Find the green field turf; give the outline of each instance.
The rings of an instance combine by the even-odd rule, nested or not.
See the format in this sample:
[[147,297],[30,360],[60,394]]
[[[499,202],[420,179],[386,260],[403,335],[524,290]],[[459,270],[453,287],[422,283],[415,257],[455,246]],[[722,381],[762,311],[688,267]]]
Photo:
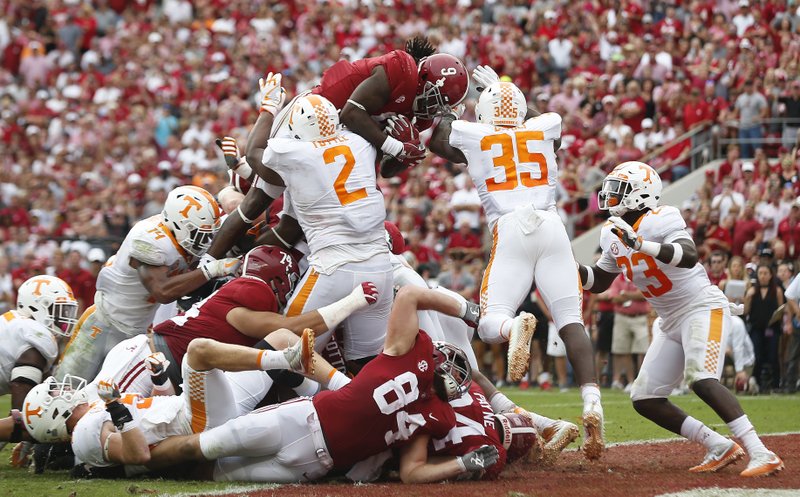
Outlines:
[[[231,488],[231,484],[222,484],[203,482],[176,482],[147,480],[87,481],[70,481],[66,472],[54,472],[43,475],[34,475],[25,471],[10,469],[8,465],[11,447],[7,446],[0,454],[0,497],[12,496],[27,497],[109,497],[139,495],[179,494],[191,495],[195,492]],[[606,423],[606,435],[608,442],[675,438],[673,434],[658,427],[637,415],[631,405],[627,394],[617,391],[603,390],[603,401]],[[762,434],[800,431],[800,395],[774,396],[738,397],[756,428]],[[546,416],[576,421],[581,412],[580,394],[576,388],[567,392],[543,392],[533,389],[523,391],[512,388],[504,390],[510,398],[522,406]],[[724,434],[728,434],[727,429],[708,407],[693,395],[671,397],[681,407],[689,413]],[[0,412],[7,412],[9,408],[9,396],[0,397]]]

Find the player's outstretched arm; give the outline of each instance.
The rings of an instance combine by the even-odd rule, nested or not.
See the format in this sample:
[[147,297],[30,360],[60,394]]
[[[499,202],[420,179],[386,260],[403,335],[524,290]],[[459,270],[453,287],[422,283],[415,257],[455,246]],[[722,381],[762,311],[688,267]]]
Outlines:
[[169,275],[170,267],[150,265],[131,257],[129,262],[133,268],[137,270],[140,280],[155,301],[164,304],[172,302],[194,291],[211,279],[233,274],[240,264],[240,260],[233,258],[207,261],[203,263],[196,269],[183,274]]
[[310,328],[317,332],[324,332],[334,328],[351,314],[376,302],[379,296],[377,289],[374,284],[366,282],[356,286],[349,295],[325,307],[296,316],[290,317],[271,312],[256,311],[243,307],[238,307],[230,310],[226,316],[226,321],[241,333],[254,338],[263,338],[275,330],[284,328],[290,330],[299,336],[305,328]]
[[695,243],[689,238],[677,238],[666,243],[661,243],[645,240],[635,232],[632,226],[620,217],[613,216],[608,219],[613,225],[612,232],[618,236],[626,246],[632,249],[654,257],[663,263],[682,268],[692,268],[698,262],[698,254]]
[[462,456],[456,457],[437,457],[429,458],[427,450],[430,438],[427,434],[421,434],[413,438],[412,442],[401,448],[400,461],[400,473],[401,479],[405,484],[420,483],[432,483],[462,477],[480,476],[488,468],[495,464],[500,457],[496,447],[489,445],[485,445]]
[[587,266],[577,263],[581,284],[585,290],[589,290],[593,293],[601,293],[607,290],[611,285],[618,274],[609,272],[599,268],[597,265]]
[[142,431],[126,406],[120,402],[120,392],[118,386],[112,379],[98,381],[97,392],[101,400],[105,402],[107,411],[111,417],[111,422],[116,428],[116,432],[104,424],[101,430],[100,442],[104,448],[106,460],[117,464],[146,465],[150,460],[150,452],[149,447]]
[[235,211],[228,216],[215,236],[208,250],[206,255],[215,259],[222,258],[248,230],[255,220],[271,203],[274,199],[266,194],[261,188],[251,187]]
[[437,155],[453,163],[466,163],[466,159],[463,153],[458,149],[451,146],[449,140],[452,129],[452,124],[457,118],[454,114],[449,114],[442,117],[439,123],[434,130],[430,141],[428,145],[430,150]]
[[405,286],[399,290],[395,297],[390,316],[386,335],[383,353],[392,356],[398,356],[406,354],[414,345],[419,329],[419,323],[417,315],[417,310],[432,310],[459,318],[462,314],[462,307],[459,301],[439,291],[412,286]]
[[353,92],[340,113],[340,120],[348,129],[361,136],[373,145],[377,150],[381,150],[382,146],[388,137],[370,116],[375,115],[387,104],[391,94],[391,89],[387,74],[382,66],[377,66],[369,77],[360,83]]
[[275,116],[283,105],[286,93],[281,85],[282,75],[278,73],[269,73],[266,77],[259,80],[259,85],[262,97],[260,107],[260,114],[254,126],[249,134],[245,152],[248,164],[256,174],[269,183],[276,185],[282,185],[280,177],[264,165],[262,160],[269,138]]

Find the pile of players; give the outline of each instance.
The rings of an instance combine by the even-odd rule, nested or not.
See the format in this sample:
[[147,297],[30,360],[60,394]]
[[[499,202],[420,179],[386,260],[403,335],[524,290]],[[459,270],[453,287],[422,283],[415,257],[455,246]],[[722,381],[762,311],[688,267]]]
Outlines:
[[[509,342],[508,369],[513,380],[527,371],[535,317],[516,311],[534,280],[566,346],[582,394],[583,455],[594,461],[604,451],[603,414],[590,341],[581,320],[581,287],[601,292],[623,268],[664,319],[632,391],[635,410],[662,426],[708,447],[708,455],[693,471],[716,471],[750,453],[750,462],[742,476],[770,474],[782,469],[782,461],[764,447],[734,397],[718,383],[730,322],[727,300],[709,283],[677,209],[658,206],[661,184],[656,171],[642,163],[621,163],[605,181],[600,202],[613,216],[601,235],[603,257],[595,267],[576,266],[564,226],[554,209],[562,117],[528,108],[523,92],[482,65],[471,74],[480,93],[476,109],[477,123],[460,120],[470,76],[458,58],[436,53],[424,39],[413,39],[402,49],[377,58],[333,64],[317,87],[286,102],[280,73],[261,79],[261,111],[242,153],[233,138],[219,140],[233,181],[215,197],[198,187],[182,186],[170,192],[162,214],[138,222],[98,276],[96,302],[77,319],[77,305],[66,283],[53,277],[34,277],[19,288],[19,308],[0,321],[8,329],[0,393],[12,392],[12,415],[0,421],[0,440],[14,441],[13,464],[27,465],[31,450],[38,470],[52,463],[59,443],[69,443],[77,475],[129,476],[146,472],[220,480],[299,482],[343,475],[354,481],[373,481],[395,468],[404,483],[495,477],[514,459],[549,465],[578,436],[579,426],[522,410],[479,373],[470,345],[474,327],[486,343]],[[430,289],[399,255],[403,239],[385,219],[384,198],[376,186],[376,163],[384,176],[399,174],[425,157],[418,131],[432,127],[428,150],[465,167],[479,191],[494,242],[481,285],[480,308],[445,288]],[[742,445],[720,436],[670,403],[667,397],[682,377],[724,419]]]

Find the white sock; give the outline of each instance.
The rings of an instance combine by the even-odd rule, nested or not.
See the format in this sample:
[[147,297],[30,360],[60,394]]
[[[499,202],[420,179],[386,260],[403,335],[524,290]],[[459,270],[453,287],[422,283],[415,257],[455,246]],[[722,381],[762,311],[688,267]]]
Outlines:
[[337,370],[334,370],[333,374],[330,378],[327,385],[327,390],[337,390],[347,385],[352,380],[349,377]]
[[581,395],[584,403],[584,411],[588,410],[591,406],[593,402],[600,404],[601,396],[599,388],[597,384],[592,383],[590,384],[585,384],[580,387],[581,391]]
[[726,441],[725,437],[714,431],[692,416],[687,416],[680,428],[680,434],[689,440],[703,445],[709,451],[713,446],[718,445]]
[[289,369],[289,363],[284,354],[283,351],[261,350],[259,351],[258,360],[259,366],[261,370],[285,369]]
[[308,378],[304,378],[302,383],[298,386],[292,389],[300,396],[304,396],[309,397],[314,395],[319,392],[320,386],[316,381],[311,380]]
[[533,412],[530,412],[535,427],[540,434],[546,429],[554,425],[557,421],[537,414]]
[[741,441],[741,442],[748,454],[752,454],[755,452],[764,452],[768,450],[758,436],[747,415],[742,415],[742,416],[728,423],[727,424],[734,437]]
[[513,402],[506,396],[500,391],[494,393],[490,399],[490,404],[494,413],[500,413],[510,411],[517,407],[515,403]]

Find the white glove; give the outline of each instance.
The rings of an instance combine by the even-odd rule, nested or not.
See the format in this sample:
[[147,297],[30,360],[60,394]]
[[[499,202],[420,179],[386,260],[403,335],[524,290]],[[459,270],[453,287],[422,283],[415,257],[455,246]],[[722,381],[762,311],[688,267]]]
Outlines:
[[499,81],[499,77],[492,67],[479,65],[473,71],[472,76],[476,83],[476,88],[478,91],[482,91],[492,84]]
[[611,231],[618,236],[627,247],[637,251],[641,249],[642,243],[642,239],[628,223],[621,218],[616,216],[613,216],[608,219],[613,225]]
[[278,73],[274,74],[270,72],[266,78],[259,79],[259,85],[261,93],[261,111],[270,112],[274,117],[283,105],[286,95],[286,91],[281,85],[282,74]]
[[100,380],[97,385],[97,393],[101,400],[103,400],[107,404],[118,400],[121,396],[118,385],[116,383],[113,379],[110,378],[105,380]]
[[222,150],[226,164],[229,169],[236,171],[239,166],[241,161],[246,159],[241,157],[237,142],[233,137],[225,136],[224,138],[216,140],[217,146]]
[[208,261],[199,265],[198,269],[202,271],[207,280],[208,280],[234,274],[241,264],[241,260],[237,258],[225,258],[223,259]]
[[10,460],[10,466],[16,468],[25,468],[29,465],[31,456],[33,449],[33,443],[28,441],[20,442],[12,449]]
[[149,355],[145,360],[145,366],[151,376],[158,377],[165,374],[170,364],[170,361],[166,359],[165,355],[161,352],[156,352]]
[[729,310],[732,316],[740,316],[744,314],[744,305],[742,304],[738,304],[730,301],[729,306]]

